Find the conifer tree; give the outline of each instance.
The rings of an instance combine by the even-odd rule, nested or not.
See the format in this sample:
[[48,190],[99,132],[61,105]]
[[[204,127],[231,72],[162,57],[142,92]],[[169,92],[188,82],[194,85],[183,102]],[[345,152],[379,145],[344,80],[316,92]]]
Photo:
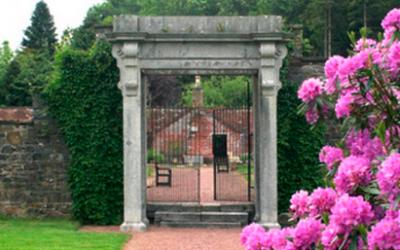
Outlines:
[[49,9],[47,5],[44,1],[39,1],[36,5],[35,9],[31,18],[31,24],[25,31],[25,36],[21,44],[26,48],[37,50],[44,52],[48,52],[53,55],[57,41],[56,34],[56,29],[54,24],[53,17],[50,13]]

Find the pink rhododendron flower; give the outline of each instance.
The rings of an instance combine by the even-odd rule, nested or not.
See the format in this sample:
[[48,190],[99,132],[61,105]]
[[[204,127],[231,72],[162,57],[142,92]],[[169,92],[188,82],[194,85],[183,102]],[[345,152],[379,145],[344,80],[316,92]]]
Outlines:
[[337,118],[347,117],[350,116],[351,110],[351,106],[353,103],[355,99],[352,92],[349,92],[344,95],[340,96],[340,97],[337,101],[335,108],[335,110]]
[[352,229],[362,224],[365,225],[369,225],[374,218],[374,214],[372,208],[370,204],[364,200],[362,196],[352,197],[347,194],[344,194],[337,199],[336,203],[331,210],[330,224],[337,226],[337,232],[343,234],[351,232]]
[[364,49],[369,48],[376,46],[377,42],[373,39],[364,38],[360,38],[356,43],[355,47],[355,51],[360,51]]
[[390,45],[392,41],[393,37],[394,34],[397,29],[394,27],[390,27],[384,31],[384,38],[382,42],[381,41],[383,48],[380,49],[382,50],[386,50],[385,47]]
[[324,146],[321,150],[319,155],[319,159],[321,163],[325,163],[330,171],[331,170],[332,170],[333,165],[336,163],[340,162],[343,158],[343,152],[341,148],[334,147],[330,146]]
[[322,230],[323,230],[325,226],[320,222],[322,221],[312,218],[306,218],[308,219],[304,219],[300,220],[293,232],[292,236],[293,238],[293,246],[297,249],[310,249],[312,245],[317,243],[320,239]]
[[339,231],[339,227],[335,225],[329,224],[322,233],[321,238],[321,242],[324,247],[325,250],[336,250],[341,244],[342,242],[343,241],[338,238]]
[[339,80],[342,82],[348,82],[350,77],[351,79],[357,71],[365,66],[365,58],[361,56],[357,56],[360,54],[358,54],[352,57],[345,58],[340,66],[339,65],[338,74]]
[[349,150],[351,155],[360,156],[364,157],[370,160],[370,161],[374,160],[378,156],[384,155],[384,146],[379,138],[376,137],[372,138],[370,133],[367,129],[359,131],[352,131],[347,135],[346,140],[346,145]]
[[343,63],[344,58],[336,55],[337,56],[333,56],[330,58],[328,60],[325,64],[324,70],[325,72],[325,76],[327,79],[327,81],[324,87],[326,93],[330,95],[334,93],[337,89],[336,85],[336,81],[337,79],[339,66]]
[[307,103],[312,101],[322,94],[323,82],[320,80],[316,78],[312,78],[305,80],[300,87],[298,91],[298,96],[303,102]]
[[266,234],[265,240],[262,244],[263,249],[287,249],[289,244],[288,238],[292,236],[293,232],[293,228],[284,228],[280,230],[279,229],[275,229],[269,230]]
[[261,248],[261,244],[264,240],[265,236],[265,229],[260,225],[253,223],[243,228],[240,238],[240,241],[242,245],[247,249],[245,250],[257,250]]
[[307,111],[305,115],[306,117],[306,121],[310,124],[314,124],[318,121],[319,117],[318,111],[314,109],[311,109],[307,110]]
[[338,172],[334,178],[334,182],[337,190],[341,194],[350,192],[354,190],[357,186],[362,185],[366,185],[370,182],[371,178],[370,165],[370,161],[366,158],[358,156],[349,156],[342,161],[338,168]]
[[309,205],[310,215],[313,216],[320,216],[324,213],[329,212],[330,210],[335,204],[337,196],[336,191],[331,188],[317,188],[309,197]]
[[303,217],[307,212],[308,214],[308,206],[309,200],[308,192],[303,190],[298,191],[292,195],[290,202],[291,203],[290,208],[291,212],[293,212],[293,218],[295,219],[301,217]]
[[397,74],[400,70],[400,42],[396,42],[390,47],[389,52],[387,58],[387,62],[389,69],[392,73],[393,74]]
[[400,153],[392,153],[386,160],[382,162],[377,174],[377,181],[382,194],[388,196],[391,201],[395,200],[400,194]]
[[371,230],[368,234],[368,250],[383,249],[389,249],[400,250],[400,218],[385,218],[374,225]]
[[384,30],[388,29],[392,27],[399,29],[400,29],[400,10],[399,8],[395,8],[390,11],[389,11],[382,21],[381,24]]

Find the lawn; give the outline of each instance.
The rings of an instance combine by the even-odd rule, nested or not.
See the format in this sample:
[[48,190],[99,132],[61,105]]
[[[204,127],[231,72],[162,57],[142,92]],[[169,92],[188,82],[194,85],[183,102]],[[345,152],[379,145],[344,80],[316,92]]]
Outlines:
[[120,250],[129,237],[128,235],[117,233],[98,233],[80,232],[78,229],[78,224],[67,220],[48,220],[19,219],[1,218],[0,216],[0,250],[75,250],[84,249],[107,250]]

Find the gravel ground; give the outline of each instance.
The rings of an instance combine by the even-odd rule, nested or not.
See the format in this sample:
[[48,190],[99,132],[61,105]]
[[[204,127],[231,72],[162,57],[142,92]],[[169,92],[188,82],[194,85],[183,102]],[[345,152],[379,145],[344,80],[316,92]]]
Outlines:
[[229,229],[205,228],[174,228],[150,226],[148,231],[140,233],[133,233],[133,235],[129,242],[125,245],[124,250],[244,250],[240,245],[239,239],[241,230],[240,228]]
[[[123,250],[243,250],[239,241],[241,229],[237,228],[222,229],[218,228],[172,228],[166,227],[150,226],[146,232],[138,232],[132,233],[132,237],[123,248]],[[82,231],[103,232],[119,232],[119,227],[113,226],[86,226],[81,228]]]

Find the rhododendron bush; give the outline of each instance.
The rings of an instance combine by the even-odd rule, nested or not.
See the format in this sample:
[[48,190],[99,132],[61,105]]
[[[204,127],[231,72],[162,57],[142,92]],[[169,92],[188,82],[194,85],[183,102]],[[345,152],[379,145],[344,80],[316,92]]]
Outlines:
[[354,45],[354,51],[346,58],[339,56],[333,56],[325,63],[325,79],[312,78],[304,81],[298,91],[298,96],[303,102],[301,109],[310,124],[329,121],[336,119],[343,133],[343,140],[336,145],[326,145],[321,149],[320,160],[327,168],[327,186],[318,188],[311,193],[301,190],[295,193],[290,200],[290,210],[295,226],[279,229],[266,230],[258,224],[252,224],[243,229],[241,240],[242,245],[248,250],[265,249],[370,249],[400,249],[400,75],[400,9],[392,9],[381,23],[385,33],[380,41],[362,38]]

